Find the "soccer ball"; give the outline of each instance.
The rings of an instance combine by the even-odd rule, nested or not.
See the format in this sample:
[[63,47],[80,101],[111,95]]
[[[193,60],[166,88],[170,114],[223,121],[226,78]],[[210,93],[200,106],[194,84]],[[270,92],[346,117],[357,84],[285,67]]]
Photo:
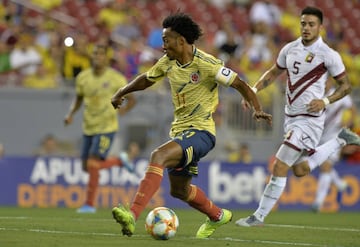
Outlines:
[[164,207],[158,207],[150,211],[146,218],[145,224],[145,228],[148,234],[150,234],[154,239],[159,240],[167,240],[174,237],[177,231],[179,225],[179,221],[177,216],[174,211],[168,208]]

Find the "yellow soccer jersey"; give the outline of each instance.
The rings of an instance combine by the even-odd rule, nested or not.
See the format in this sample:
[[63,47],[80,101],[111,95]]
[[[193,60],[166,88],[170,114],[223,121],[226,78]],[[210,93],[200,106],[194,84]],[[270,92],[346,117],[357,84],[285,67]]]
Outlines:
[[188,64],[182,65],[175,60],[170,60],[165,54],[147,73],[147,78],[151,81],[161,81],[164,77],[168,77],[171,88],[172,100],[174,107],[174,119],[170,132],[170,136],[173,137],[184,130],[191,128],[202,130],[206,130],[215,135],[215,124],[213,120],[212,115],[215,110],[218,103],[218,83],[228,87],[234,80],[237,74],[224,66],[222,61],[198,49],[194,48],[194,58],[192,62]]
[[96,76],[91,68],[83,71],[76,77],[76,94],[83,96],[84,101],[83,124],[83,131],[85,135],[90,135],[113,132],[118,130],[118,125],[117,112],[111,104],[110,100],[114,93],[121,87],[125,86],[127,82],[126,78],[121,74],[109,67],[101,76]]

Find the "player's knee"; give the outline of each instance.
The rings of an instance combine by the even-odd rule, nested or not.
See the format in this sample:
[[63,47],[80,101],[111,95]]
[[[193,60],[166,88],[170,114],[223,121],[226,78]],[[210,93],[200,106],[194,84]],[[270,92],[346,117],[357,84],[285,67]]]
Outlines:
[[90,158],[86,160],[85,167],[86,165],[86,170],[99,168],[99,160],[93,157],[90,157]]
[[278,160],[277,160],[273,168],[273,170],[272,174],[275,176],[283,177],[287,176],[288,170],[289,170],[289,166],[286,164]]
[[151,154],[151,162],[153,163],[160,164],[164,164],[166,162],[167,158],[167,154],[160,149],[158,148],[154,150],[153,150]]
[[298,165],[293,167],[293,172],[296,177],[302,177],[307,175],[310,173],[310,169],[309,166],[305,165]]
[[332,167],[331,163],[326,161],[326,162],[323,163],[320,167],[320,171],[324,173],[330,172],[332,168]]
[[174,167],[178,165],[181,160],[183,154],[182,151],[181,147],[176,144],[176,146],[167,145],[154,149],[151,154],[150,162],[156,164],[161,165],[164,167]]

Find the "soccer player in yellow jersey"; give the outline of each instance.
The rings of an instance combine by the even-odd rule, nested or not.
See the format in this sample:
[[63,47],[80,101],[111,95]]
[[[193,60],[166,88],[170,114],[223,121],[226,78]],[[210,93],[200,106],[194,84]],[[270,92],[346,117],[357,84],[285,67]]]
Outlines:
[[163,175],[163,170],[167,168],[171,188],[170,192],[173,197],[180,199],[207,216],[207,220],[199,229],[196,235],[197,238],[209,238],[218,227],[227,223],[232,219],[232,213],[228,210],[217,207],[205,194],[201,189],[191,183],[192,177],[198,174],[198,161],[208,153],[215,145],[215,124],[212,116],[218,103],[218,85],[233,87],[238,91],[253,105],[255,119],[264,119],[271,124],[272,116],[263,112],[255,94],[247,83],[241,80],[236,73],[224,66],[222,61],[196,48],[193,43],[203,34],[200,28],[188,15],[181,13],[176,13],[165,18],[163,22],[163,47],[165,55],[159,59],[157,63],[145,73],[140,75],[130,82],[127,86],[120,88],[111,100],[114,108],[118,108],[122,103],[124,96],[131,92],[145,89],[167,76],[171,87],[172,101],[174,108],[174,120],[171,127],[170,134],[171,140],[158,147],[152,152],[145,176],[141,182],[132,204],[129,209],[121,205],[112,209],[114,219],[121,225],[123,234],[130,236],[135,232],[135,222],[151,198],[160,186]]
[[[99,170],[117,165],[124,166],[130,171],[133,169],[125,157],[107,157],[115,135],[118,130],[118,117],[111,104],[108,99],[116,92],[118,88],[127,85],[127,80],[123,75],[108,66],[107,51],[107,46],[98,44],[94,47],[92,61],[92,67],[81,72],[76,78],[76,96],[64,120],[65,125],[71,124],[75,113],[79,110],[82,104],[84,104],[83,121],[82,125],[83,131],[83,139],[81,155],[83,163],[83,169],[89,173],[89,181],[87,191],[86,203],[83,207],[79,208],[77,212],[82,213],[92,213],[96,212],[95,204],[96,193],[99,177]],[[127,100],[127,104],[119,112],[122,116],[135,105],[135,98],[130,94],[126,96]]]

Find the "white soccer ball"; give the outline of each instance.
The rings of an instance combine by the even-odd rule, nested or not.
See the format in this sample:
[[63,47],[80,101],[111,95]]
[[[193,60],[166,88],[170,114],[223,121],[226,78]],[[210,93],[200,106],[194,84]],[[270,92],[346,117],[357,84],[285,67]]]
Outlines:
[[179,225],[179,221],[177,216],[174,211],[168,208],[164,207],[158,207],[150,211],[146,218],[145,225],[146,230],[154,239],[159,240],[167,240],[174,237],[177,231]]

